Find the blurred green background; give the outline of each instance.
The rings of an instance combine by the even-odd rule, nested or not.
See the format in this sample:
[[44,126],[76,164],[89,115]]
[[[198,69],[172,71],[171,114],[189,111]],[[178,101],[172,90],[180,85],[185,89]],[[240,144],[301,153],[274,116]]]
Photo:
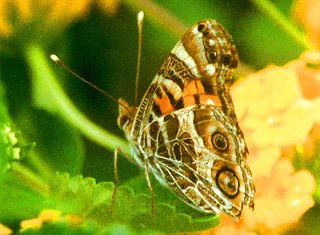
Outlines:
[[[73,70],[117,99],[121,97],[133,105],[134,95],[134,86],[137,56],[137,36],[136,15],[139,10],[144,10],[146,14],[143,29],[143,35],[139,98],[143,95],[163,61],[179,39],[182,34],[178,35],[176,28],[174,24],[167,28],[160,24],[157,18],[167,17],[160,14],[155,16],[149,15],[148,6],[144,1],[134,2],[128,0],[120,1],[117,11],[112,15],[104,13],[98,6],[93,4],[85,17],[71,24],[61,32],[39,43],[47,54],[48,62],[68,95],[80,110],[95,123],[116,135],[123,137],[123,132],[117,127],[118,104],[112,101],[87,85],[77,79],[50,60],[50,54],[55,53]],[[82,136],[75,128],[70,126],[60,117],[35,107],[32,97],[31,80],[31,75],[24,49],[28,43],[37,43],[40,36],[35,27],[28,34],[18,35],[14,39],[2,40],[0,63],[0,79],[5,91],[10,115],[18,130],[20,130],[26,142],[36,142],[35,152],[53,169],[57,171],[69,171],[72,175],[81,174],[95,178],[98,182],[105,181],[113,181],[113,152],[106,149]],[[188,1],[182,0],[170,1],[158,0],[152,1],[175,17],[187,28],[202,19],[209,18],[215,19],[224,26],[233,37],[239,51],[240,61],[253,69],[260,69],[269,64],[282,65],[291,60],[297,58],[304,49],[296,43],[248,0],[210,0]],[[121,182],[139,173],[139,169],[127,161],[124,157],[119,157],[118,170]],[[292,0],[274,0],[273,2],[281,12],[291,19]],[[34,166],[26,158],[23,162],[27,165]],[[55,32],[53,27],[50,31]]]
[[[109,17],[104,14],[97,8],[93,8],[88,17],[68,28],[60,38],[51,45],[49,52],[57,53],[73,70],[108,92],[115,98],[122,98],[133,103],[134,97],[134,84],[136,67],[137,47],[137,34],[136,17],[137,11],[124,2],[120,6],[115,16]],[[206,18],[212,18],[217,20],[231,33],[238,48],[241,61],[256,69],[261,68],[271,63],[275,63],[281,65],[299,56],[302,48],[296,44],[270,20],[253,6],[250,1],[240,0],[225,1],[221,0],[209,1],[158,1],[159,5],[166,9],[188,27],[200,20]],[[116,120],[118,113],[118,105],[70,75],[56,67],[57,72],[62,73],[61,77],[68,78],[63,82],[68,94],[80,109],[88,115],[90,119],[117,135],[123,136],[122,131],[116,126]],[[158,24],[146,14],[143,31],[143,38],[139,97],[141,97],[168,54],[179,38],[175,35]],[[113,166],[110,162],[112,154],[85,139],[86,156],[82,171],[84,175],[92,176],[100,180],[111,179]],[[119,163],[119,174],[124,177],[132,171],[132,166],[127,164],[127,160],[122,158]],[[290,15],[292,1],[281,1],[273,1],[284,13]],[[126,170],[122,171],[123,166]]]
[[[113,16],[104,14],[101,9],[93,5],[87,16],[72,24],[56,37],[49,39],[44,45],[49,59],[50,53],[55,53],[71,68],[76,72],[109,93],[116,98],[122,98],[133,103],[137,50],[137,36],[136,15],[138,11],[130,1],[121,2],[118,9]],[[295,44],[290,37],[285,34],[268,18],[253,6],[250,1],[241,0],[187,1],[154,1],[174,16],[188,28],[198,21],[205,18],[214,18],[225,27],[233,37],[238,48],[241,61],[255,69],[261,68],[271,63],[281,65],[292,59],[297,58],[302,49],[299,45]],[[61,158],[60,154],[66,154],[65,149],[61,151],[64,140],[59,129],[60,124],[53,121],[51,116],[40,110],[35,110],[31,99],[30,74],[23,52],[19,51],[24,46],[19,44],[16,51],[2,54],[0,59],[1,65],[1,79],[6,89],[10,114],[16,124],[29,141],[36,141],[38,150],[45,155]],[[98,92],[77,79],[53,63],[49,62],[64,88],[78,108],[82,111],[94,122],[117,135],[124,136],[116,123],[118,112],[118,105]],[[148,16],[148,11],[146,11],[143,32],[143,38],[139,97],[141,97],[164,60],[179,38],[176,34],[160,25],[154,18]],[[78,137],[75,130],[72,136],[77,144],[82,145],[81,150],[85,152],[84,162],[73,172],[93,177],[100,181],[113,179],[112,153],[85,138]],[[119,173],[121,179],[137,172],[136,167],[129,164],[125,158],[119,158]],[[290,17],[292,1],[273,1],[282,12]],[[66,149],[71,153],[75,149]]]

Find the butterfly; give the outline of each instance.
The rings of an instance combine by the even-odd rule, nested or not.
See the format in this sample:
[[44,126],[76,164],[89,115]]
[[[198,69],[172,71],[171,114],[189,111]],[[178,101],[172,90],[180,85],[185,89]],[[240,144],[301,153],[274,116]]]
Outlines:
[[233,70],[238,66],[238,53],[236,48],[232,43],[232,38],[219,23],[208,18],[199,22],[189,29],[173,49],[162,65],[143,97],[138,107],[132,106],[120,98],[118,124],[124,131],[126,137],[130,144],[131,152],[136,163],[145,170],[147,178],[150,171],[160,183],[170,188],[183,201],[202,212],[218,214],[222,212],[238,220],[245,205],[253,209],[255,190],[251,172],[246,159],[248,152],[243,133],[240,128],[237,120],[230,92]]

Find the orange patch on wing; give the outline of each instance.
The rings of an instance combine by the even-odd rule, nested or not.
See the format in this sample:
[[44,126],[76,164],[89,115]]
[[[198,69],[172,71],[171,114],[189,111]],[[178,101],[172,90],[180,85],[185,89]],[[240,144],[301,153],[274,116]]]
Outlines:
[[190,95],[183,97],[184,108],[185,107],[187,107],[195,104],[195,100],[193,96],[194,95]]
[[183,91],[183,97],[184,105],[185,107],[196,104],[196,102],[194,96],[198,94],[199,95],[200,103],[203,104],[212,104],[221,107],[221,103],[219,97],[215,95],[209,95],[205,94],[205,91],[203,86],[200,80],[192,80],[194,81],[190,81]]
[[185,107],[193,105],[196,103],[194,98],[193,95],[199,94],[203,94],[204,92],[204,90],[200,80],[191,80],[184,89],[182,94],[183,98],[184,105]]
[[[220,107],[222,106],[220,100],[218,96],[202,94],[202,95],[199,96],[200,102],[200,104],[211,104]],[[189,95],[184,97],[183,98],[184,105],[185,107],[189,106],[197,104],[196,103],[195,99],[193,95]]]
[[190,96],[197,94],[203,94],[204,92],[204,90],[203,85],[202,85],[200,80],[193,80],[191,81],[190,81],[184,89],[183,92],[183,96],[188,96],[192,95]]
[[155,99],[155,103],[157,104],[160,109],[161,114],[164,115],[169,113],[173,111],[174,111],[174,109],[170,102],[169,98],[165,97],[161,98],[157,98]]
[[[194,80],[189,82],[183,91],[182,95],[184,107],[189,107],[187,106],[195,105],[196,103],[194,96],[198,94],[200,100],[200,104],[211,104],[216,106],[221,107],[221,103],[219,97],[216,95],[206,95],[202,84],[200,80]],[[175,111],[175,109],[171,104],[169,99],[167,96],[163,96],[165,97],[155,99],[155,102],[158,106],[162,115],[164,115],[168,114],[173,111]]]

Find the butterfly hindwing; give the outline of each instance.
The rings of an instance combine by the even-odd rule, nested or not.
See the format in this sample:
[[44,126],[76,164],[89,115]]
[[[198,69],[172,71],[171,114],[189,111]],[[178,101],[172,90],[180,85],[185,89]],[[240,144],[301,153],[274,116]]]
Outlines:
[[255,191],[250,170],[246,162],[247,149],[242,132],[237,122],[229,89],[232,78],[233,69],[237,67],[238,55],[229,35],[220,25],[213,20],[202,20],[187,31],[171,52],[159,70],[144,96],[138,108],[120,108],[120,115],[119,120],[126,120],[126,126],[122,126],[130,143],[137,163],[147,162],[147,167],[164,185],[168,186],[185,202],[206,213],[217,213],[221,211],[236,219],[240,217],[243,205],[247,205],[253,208],[253,198]]

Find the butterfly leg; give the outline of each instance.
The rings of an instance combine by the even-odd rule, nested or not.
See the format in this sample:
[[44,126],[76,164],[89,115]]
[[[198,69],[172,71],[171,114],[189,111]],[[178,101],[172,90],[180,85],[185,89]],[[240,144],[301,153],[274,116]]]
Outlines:
[[127,157],[127,155],[118,147],[116,147],[114,151],[114,187],[112,195],[111,204],[109,212],[112,217],[115,201],[116,193],[118,184],[119,184],[118,172],[117,168],[118,156],[118,151]]
[[[114,207],[117,189],[117,187],[119,183],[118,170],[117,171],[118,154],[119,152],[125,156],[127,158],[131,160],[119,147],[116,147],[114,153],[114,187],[112,195],[111,204],[109,212],[112,217]],[[146,160],[145,160],[143,165],[144,167],[144,171],[145,177],[151,196],[151,200],[152,216],[155,217],[155,213],[154,198],[154,193],[152,185],[149,176],[148,167],[147,163],[149,162]]]
[[156,211],[155,213],[154,193],[151,182],[149,176],[148,167],[147,163],[148,163],[147,159],[145,159],[144,164],[144,170],[145,176],[147,183],[151,196],[151,203],[152,213],[152,217],[156,217],[155,216]]

